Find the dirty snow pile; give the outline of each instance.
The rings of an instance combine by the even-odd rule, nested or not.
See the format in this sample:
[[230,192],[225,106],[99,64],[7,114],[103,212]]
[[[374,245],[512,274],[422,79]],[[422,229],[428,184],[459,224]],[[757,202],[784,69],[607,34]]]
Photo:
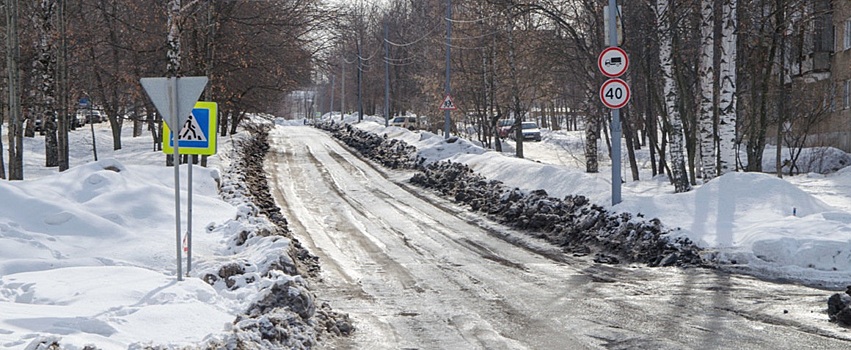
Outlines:
[[[603,207],[593,204],[586,197],[569,195],[562,199],[550,197],[544,189],[528,191],[506,186],[500,181],[487,179],[476,173],[467,165],[449,160],[443,161],[429,161],[425,158],[417,156],[417,149],[398,139],[386,138],[348,124],[319,125],[333,131],[334,136],[365,155],[391,168],[412,168],[417,165],[420,171],[411,178],[411,183],[437,191],[455,201],[469,206],[471,210],[483,213],[503,224],[521,229],[537,237],[545,239],[576,255],[588,255],[593,253],[595,261],[609,263],[619,263],[621,258],[631,262],[639,262],[654,266],[693,265],[702,263],[698,250],[686,237],[670,238],[664,237],[667,232],[657,220],[635,220],[628,212],[617,215],[607,212]],[[457,143],[464,144],[463,140],[453,136],[446,140],[428,137],[445,145],[440,148],[450,148]]]
[[[351,330],[346,318],[331,311],[327,305],[317,307],[303,277],[314,263],[289,237],[286,228],[270,221],[255,202],[250,188],[251,176],[241,171],[243,154],[234,145],[252,140],[246,131],[233,137],[220,139],[218,155],[211,158],[211,168],[193,168],[192,268],[182,282],[176,279],[176,248],[187,244],[175,234],[173,168],[164,166],[164,155],[152,151],[150,136],[133,138],[125,126],[122,150],[113,152],[109,126],[103,124],[94,126],[99,161],[93,161],[91,132],[87,129],[71,131],[71,169],[61,173],[54,168],[43,168],[44,142],[42,137],[25,139],[25,181],[1,181],[0,190],[0,349],[92,349],[305,348],[315,345],[325,335]],[[181,167],[182,230],[186,232],[187,165]]]
[[[646,149],[636,152],[642,181],[632,181],[628,174],[624,176],[623,203],[611,206],[610,162],[601,164],[600,173],[586,174],[582,160],[582,132],[544,131],[544,142],[524,142],[525,160],[513,157],[513,143],[505,142],[506,153],[487,150],[465,139],[444,137],[423,131],[412,132],[402,128],[384,126],[383,119],[368,118],[360,123],[350,115],[343,121],[335,120],[335,129],[346,123],[365,133],[378,135],[378,139],[397,140],[405,144],[393,146],[406,153],[394,157],[410,160],[406,163],[426,166],[438,162],[459,163],[481,178],[472,183],[482,188],[464,190],[460,197],[468,196],[470,191],[481,192],[495,180],[509,190],[487,194],[486,198],[507,199],[496,195],[516,193],[540,197],[551,203],[556,200],[570,201],[580,197],[588,200],[588,211],[599,210],[626,223],[613,228],[612,242],[619,244],[644,233],[627,228],[647,221],[660,223],[661,238],[678,250],[688,241],[698,248],[701,261],[724,269],[752,274],[763,278],[796,281],[812,285],[844,290],[851,280],[851,171],[844,169],[828,174],[811,173],[780,179],[771,174],[738,172],[719,177],[687,193],[675,194],[664,176],[652,177],[649,170],[649,153]],[[809,169],[827,172],[848,163],[848,155],[839,151],[819,152],[808,150]],[[524,201],[514,202],[514,209],[484,208],[485,212],[501,212],[542,206]],[[552,235],[556,231],[575,231],[576,227],[562,227],[553,231],[531,233],[568,241],[570,236]],[[528,217],[497,219],[519,227],[528,226]],[[824,159],[814,163],[813,154],[821,154]],[[607,245],[588,244],[593,251]],[[583,222],[580,217],[579,225],[599,226]],[[600,152],[605,152],[605,144],[600,144]],[[558,204],[544,210],[559,209]],[[613,251],[621,258],[623,252]],[[609,158],[601,154],[600,160]],[[474,209],[482,205],[471,204]],[[416,148],[412,153],[407,147]]]

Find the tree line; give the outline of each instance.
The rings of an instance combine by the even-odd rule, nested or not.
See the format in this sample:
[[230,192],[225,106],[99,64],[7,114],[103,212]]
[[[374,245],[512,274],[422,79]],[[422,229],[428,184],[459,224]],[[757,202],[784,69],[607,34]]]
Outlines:
[[46,152],[46,166],[68,169],[68,132],[75,127],[71,121],[81,99],[86,98],[106,115],[112,132],[114,149],[121,149],[121,127],[126,122],[133,122],[133,136],[139,136],[149,129],[155,150],[161,139],[161,119],[138,82],[143,77],[184,76],[208,76],[209,82],[202,99],[219,103],[221,135],[233,133],[246,112],[274,113],[280,110],[283,97],[289,92],[311,84],[319,56],[325,45],[324,26],[337,16],[319,0],[136,0],[42,0],[32,1],[4,0],[2,4],[5,57],[1,64],[4,75],[2,110],[0,128],[5,127],[8,137],[0,142],[0,178],[23,180],[23,138],[34,136],[33,127],[35,119],[43,120]]
[[[597,55],[608,45],[604,33],[604,0],[387,0],[380,6],[361,1],[349,3],[335,28],[335,41],[326,55],[322,80],[317,83],[321,111],[331,107],[330,96],[335,95],[335,109],[384,115],[384,79],[389,78],[390,93],[388,117],[413,112],[422,116],[424,127],[437,133],[443,126],[442,115],[436,108],[443,99],[447,20],[451,26],[452,95],[459,110],[453,113],[453,132],[463,131],[483,145],[501,150],[500,138],[496,136],[497,122],[502,119],[533,119],[546,128],[584,130],[586,172],[598,172],[598,139],[611,149],[608,127],[612,119],[597,94],[605,78],[597,69]],[[648,147],[653,175],[667,174],[677,192],[685,192],[698,183],[732,171],[762,171],[763,153],[768,142],[799,151],[814,126],[827,117],[837,96],[830,84],[804,84],[802,62],[816,53],[832,50],[831,0],[639,0],[620,3],[622,46],[632,59],[624,78],[633,89],[630,103],[620,111],[632,180],[639,178],[635,150]],[[781,168],[781,147],[777,147],[778,175]],[[518,141],[516,156],[523,157],[522,141]],[[452,7],[452,18],[446,18],[446,6]]]

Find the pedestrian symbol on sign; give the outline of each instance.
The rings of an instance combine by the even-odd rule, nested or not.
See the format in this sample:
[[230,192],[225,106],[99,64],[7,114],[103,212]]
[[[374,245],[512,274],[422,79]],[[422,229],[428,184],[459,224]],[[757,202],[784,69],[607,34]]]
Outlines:
[[179,140],[200,141],[205,142],[208,140],[202,131],[201,133],[201,128],[196,120],[194,115],[190,114],[189,118],[187,119],[182,128],[179,135]]
[[[212,102],[197,102],[195,106],[188,115],[185,121],[181,122],[181,128],[177,133],[180,154],[207,155],[211,155],[216,154],[217,109],[216,103]],[[173,153],[173,136],[167,138],[163,137],[163,151],[168,154]],[[173,133],[166,123],[164,126],[164,135],[172,135]]]
[[456,110],[457,108],[454,103],[450,95],[446,95],[439,109],[442,110]]

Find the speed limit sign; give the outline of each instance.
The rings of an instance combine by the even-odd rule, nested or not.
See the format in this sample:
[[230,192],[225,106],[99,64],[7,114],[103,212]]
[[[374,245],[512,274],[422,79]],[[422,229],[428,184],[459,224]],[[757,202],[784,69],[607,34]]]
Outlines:
[[630,98],[630,91],[626,82],[621,79],[613,78],[615,79],[610,79],[604,82],[600,90],[600,97],[605,106],[611,109],[619,109],[626,105]]

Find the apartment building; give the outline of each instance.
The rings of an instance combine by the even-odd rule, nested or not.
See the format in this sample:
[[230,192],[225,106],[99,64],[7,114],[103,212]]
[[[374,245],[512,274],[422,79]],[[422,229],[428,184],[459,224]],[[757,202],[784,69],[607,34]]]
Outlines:
[[835,90],[835,99],[831,123],[836,128],[841,131],[841,140],[837,140],[840,147],[847,152],[851,152],[851,0],[833,0],[833,24],[835,31],[835,49],[832,56],[830,69],[832,82]]
[[[825,102],[828,106],[826,118],[818,124],[807,142],[808,146],[830,146],[842,149],[846,152],[851,152],[851,0],[810,0],[809,12],[805,17],[809,16],[799,41],[799,60],[794,60],[790,72],[796,83],[804,82],[810,90],[814,90],[824,95]],[[793,96],[790,103],[802,103]]]

